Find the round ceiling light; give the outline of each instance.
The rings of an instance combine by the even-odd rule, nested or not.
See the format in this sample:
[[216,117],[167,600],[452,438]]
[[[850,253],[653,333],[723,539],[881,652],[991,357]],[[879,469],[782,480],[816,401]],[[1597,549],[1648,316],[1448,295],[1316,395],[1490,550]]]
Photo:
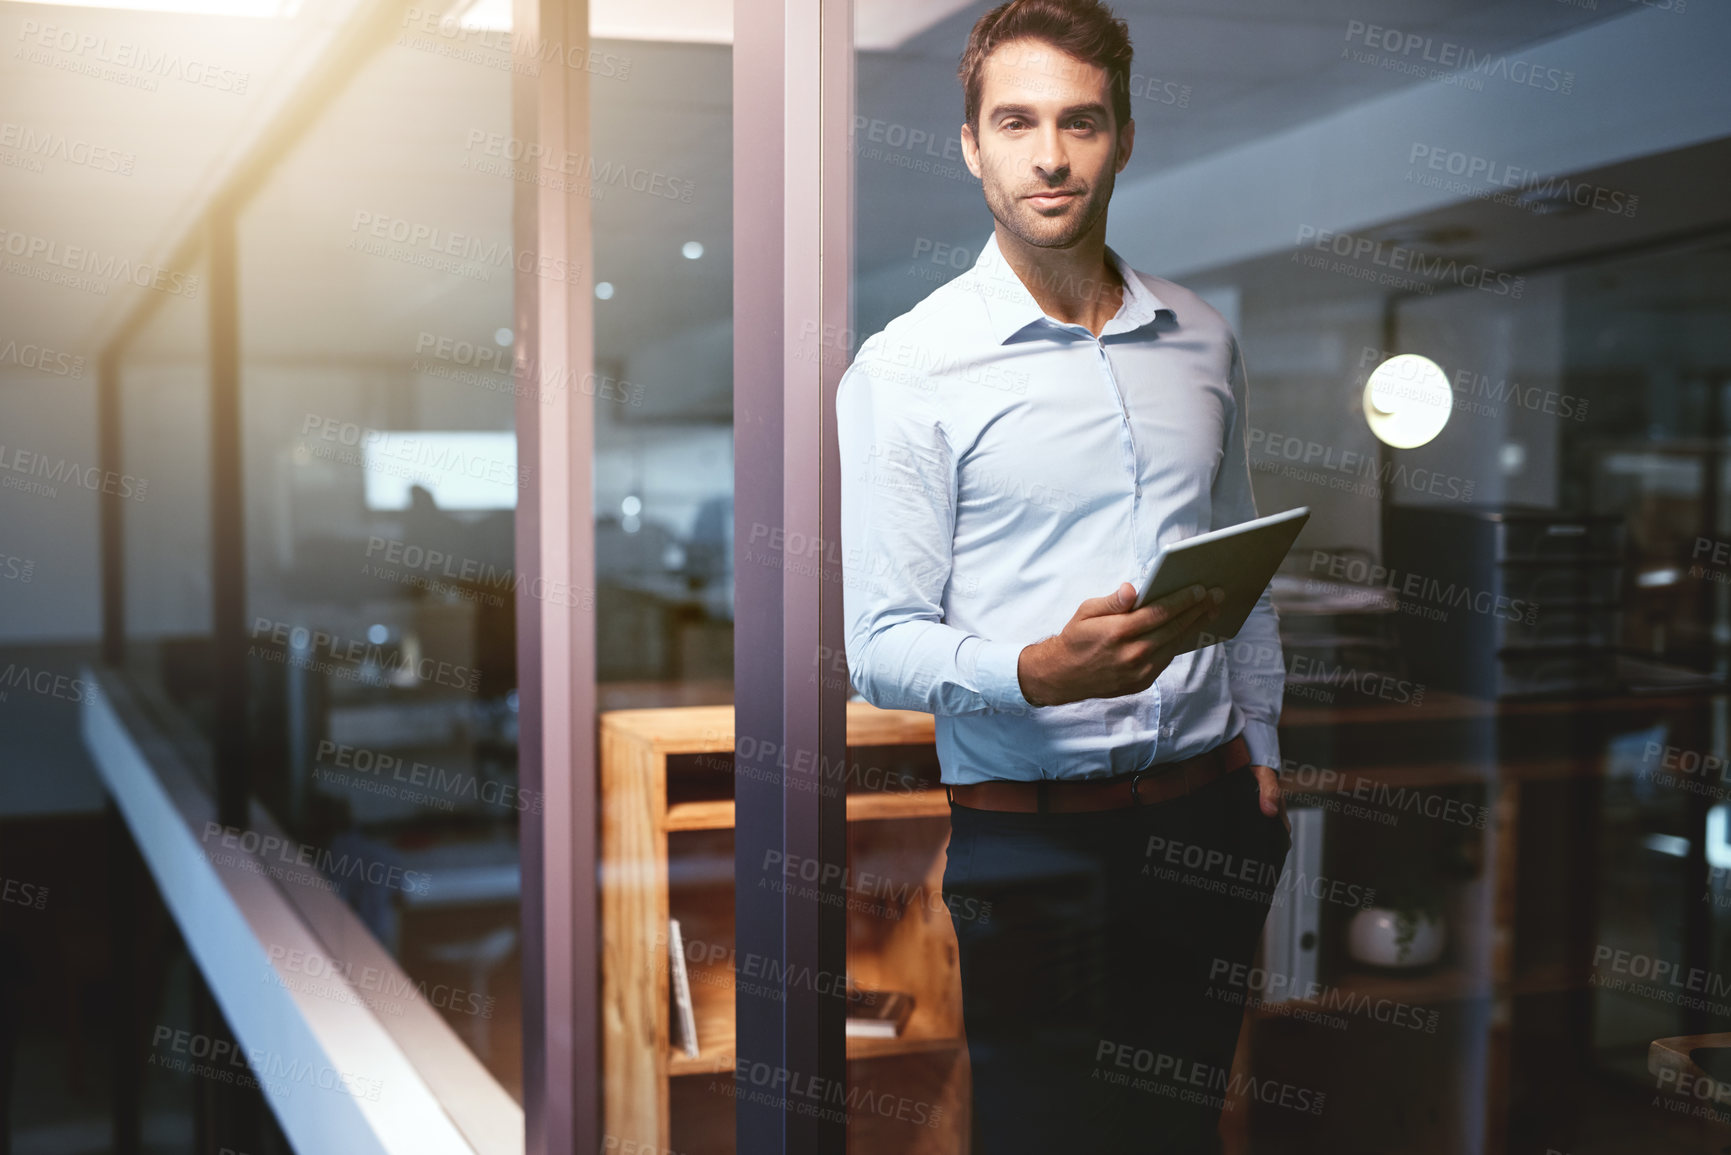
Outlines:
[[1447,376],[1433,360],[1417,354],[1401,354],[1388,359],[1374,369],[1365,384],[1363,402],[1366,419],[1373,433],[1384,443],[1396,448],[1414,448],[1432,441],[1446,425],[1452,411],[1452,393]]

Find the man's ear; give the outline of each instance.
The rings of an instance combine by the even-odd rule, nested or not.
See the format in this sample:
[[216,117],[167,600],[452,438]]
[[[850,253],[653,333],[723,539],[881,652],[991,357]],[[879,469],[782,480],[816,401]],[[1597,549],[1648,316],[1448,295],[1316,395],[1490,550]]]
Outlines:
[[1119,153],[1116,164],[1115,173],[1121,173],[1127,165],[1133,151],[1135,132],[1135,122],[1133,118],[1128,120],[1119,134]]
[[963,122],[960,132],[964,160],[970,172],[977,178],[982,178],[979,146],[972,127],[969,123]]

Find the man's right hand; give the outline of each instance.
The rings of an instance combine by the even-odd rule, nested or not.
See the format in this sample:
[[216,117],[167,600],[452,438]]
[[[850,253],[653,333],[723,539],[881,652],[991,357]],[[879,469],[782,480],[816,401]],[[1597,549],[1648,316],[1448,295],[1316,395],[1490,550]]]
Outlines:
[[1018,676],[1023,695],[1032,706],[1051,706],[1091,698],[1111,698],[1139,692],[1150,686],[1176,655],[1171,648],[1195,626],[1215,619],[1224,590],[1192,586],[1132,611],[1138,591],[1127,581],[1109,595],[1085,600],[1059,634],[1022,648],[1018,662]]

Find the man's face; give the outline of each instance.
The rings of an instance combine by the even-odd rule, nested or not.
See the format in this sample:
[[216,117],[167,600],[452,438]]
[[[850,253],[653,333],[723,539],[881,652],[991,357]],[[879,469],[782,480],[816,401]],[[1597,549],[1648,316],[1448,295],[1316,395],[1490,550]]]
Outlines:
[[982,180],[986,202],[995,219],[1026,244],[1044,248],[1068,248],[1103,220],[1118,174],[1130,158],[1135,123],[1114,124],[1107,72],[1037,40],[1016,40],[997,47],[983,64],[978,132],[963,125],[964,156],[971,171]]

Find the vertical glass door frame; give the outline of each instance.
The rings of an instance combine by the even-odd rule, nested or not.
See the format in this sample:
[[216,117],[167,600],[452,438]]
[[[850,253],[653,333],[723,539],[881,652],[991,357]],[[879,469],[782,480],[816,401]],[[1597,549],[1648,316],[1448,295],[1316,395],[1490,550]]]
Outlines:
[[[846,362],[851,215],[852,0],[735,0],[733,65],[735,548],[735,954],[773,975],[807,974],[831,981],[785,983],[770,997],[736,991],[736,1149],[760,1155],[843,1155],[846,1127],[834,1114],[799,1115],[756,1095],[745,1072],[766,1068],[787,1083],[841,1087],[847,1078],[844,1028],[846,816],[844,778],[824,771],[842,765],[846,752],[844,685],[825,675],[843,648],[835,391]],[[824,883],[810,888],[762,887],[778,861],[814,860]]]
[[[515,519],[515,566],[521,591],[543,590],[548,596],[519,595],[516,606],[520,781],[526,795],[544,800],[539,814],[520,814],[525,1155],[567,1155],[601,1149],[600,1093],[599,924],[593,402],[584,390],[550,384],[581,381],[594,362],[592,224],[589,199],[542,183],[514,182],[513,223],[516,408],[520,484]],[[513,0],[513,58],[540,61],[539,67],[512,70],[512,136],[545,150],[541,155],[590,156],[589,75],[580,67],[561,66],[573,50],[586,54],[590,38],[587,0]],[[549,60],[521,46],[561,46]],[[546,267],[562,270],[558,277],[540,275]]]

